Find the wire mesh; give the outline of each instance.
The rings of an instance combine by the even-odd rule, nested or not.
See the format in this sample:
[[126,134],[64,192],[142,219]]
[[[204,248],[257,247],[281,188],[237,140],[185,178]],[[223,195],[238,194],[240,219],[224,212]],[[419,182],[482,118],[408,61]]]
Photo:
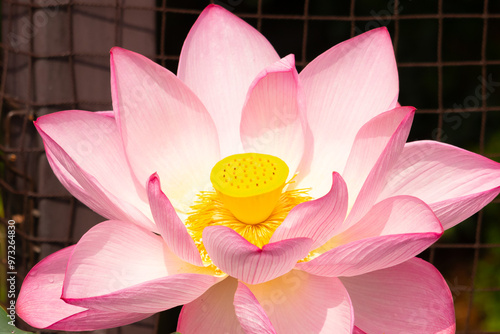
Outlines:
[[[19,286],[27,272],[40,258],[57,249],[74,243],[100,217],[85,212],[85,208],[62,188],[43,162],[43,146],[32,124],[33,120],[46,113],[66,109],[109,110],[111,106],[108,82],[109,70],[107,65],[110,47],[116,45],[138,50],[175,73],[182,43],[189,29],[208,2],[171,0],[143,1],[121,0],[92,1],[48,0],[3,0],[2,5],[2,72],[0,88],[1,123],[3,134],[0,148],[3,173],[0,184],[5,212],[2,224],[6,227],[10,218],[17,222],[17,281]],[[352,0],[348,1],[296,0],[287,2],[268,0],[223,0],[213,1],[240,16],[264,34],[276,48],[280,56],[295,53],[299,70],[327,48],[357,34],[382,25],[387,26],[392,36],[400,73],[400,104],[419,107],[409,140],[432,139],[450,143],[500,161],[500,33],[500,3],[496,1],[472,1]],[[420,255],[438,268],[449,284],[455,301],[458,333],[500,333],[500,321],[497,315],[500,308],[500,228],[498,222],[500,215],[500,199],[498,198],[480,212],[448,232],[429,250]],[[105,26],[103,35],[85,35],[87,18]],[[42,223],[48,221],[63,232],[57,234],[43,233]],[[103,82],[98,91],[83,87],[88,78]],[[141,333],[151,332],[153,324],[149,323],[140,328]],[[134,18],[150,17],[149,24]],[[144,37],[151,42],[146,46],[141,44]],[[58,208],[56,217],[48,214]]]

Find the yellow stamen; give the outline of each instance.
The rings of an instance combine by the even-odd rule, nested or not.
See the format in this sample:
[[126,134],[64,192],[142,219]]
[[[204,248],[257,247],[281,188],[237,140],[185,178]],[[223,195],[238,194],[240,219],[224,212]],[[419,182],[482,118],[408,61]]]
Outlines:
[[223,274],[212,262],[203,244],[202,235],[204,229],[209,226],[221,225],[231,228],[251,243],[261,248],[268,243],[275,230],[279,227],[293,207],[310,199],[307,189],[297,189],[283,192],[289,170],[286,164],[280,159],[270,155],[249,153],[230,156],[222,160],[212,169],[211,178],[215,191],[209,191],[199,192],[197,201],[191,208],[191,212],[185,221],[186,226],[198,249],[205,265],[214,269],[216,274]]
[[279,200],[270,216],[264,221],[257,224],[248,224],[239,220],[226,208],[224,203],[216,192],[210,191],[202,192],[198,195],[198,199],[191,208],[192,212],[184,222],[202,257],[203,262],[208,266],[213,266],[218,271],[212,263],[202,242],[202,232],[205,227],[221,225],[226,226],[234,230],[251,243],[259,247],[268,243],[273,233],[280,225],[294,206],[312,199],[307,195],[308,189],[297,189],[284,192],[280,195]]
[[258,224],[268,218],[273,211],[279,199],[286,182],[289,171],[288,167],[285,162],[274,156],[264,154],[252,153],[231,155],[218,162],[213,168],[210,177],[212,183],[217,193],[224,203],[224,207],[228,209],[239,221],[249,224]]

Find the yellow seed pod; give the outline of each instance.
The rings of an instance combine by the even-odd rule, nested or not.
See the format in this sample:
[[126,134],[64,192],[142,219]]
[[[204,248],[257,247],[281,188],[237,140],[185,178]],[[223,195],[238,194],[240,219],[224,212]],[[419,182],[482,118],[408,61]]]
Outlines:
[[248,224],[257,224],[267,219],[272,212],[277,203],[287,179],[289,172],[289,168],[283,160],[271,155],[255,153],[243,153],[229,156],[221,160],[213,167],[210,177],[212,184],[224,203],[225,207],[230,210],[237,219]]

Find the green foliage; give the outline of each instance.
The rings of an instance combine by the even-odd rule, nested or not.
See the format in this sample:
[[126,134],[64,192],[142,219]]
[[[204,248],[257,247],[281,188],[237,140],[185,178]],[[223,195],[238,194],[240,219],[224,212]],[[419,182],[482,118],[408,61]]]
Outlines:
[[[491,248],[483,250],[484,254],[478,264],[475,286],[479,288],[488,288],[500,286],[500,269],[498,265],[500,262],[500,248]],[[500,310],[500,300],[498,292],[480,292],[475,294],[474,303],[476,308],[480,310],[482,314],[482,319],[481,330],[490,331],[496,331],[500,326],[500,319],[498,316],[498,310]],[[485,226],[484,243],[497,243],[500,238],[500,224],[498,224],[498,217],[500,217],[500,205],[494,204],[487,206],[484,210],[484,221],[487,225]]]
[[0,308],[0,333],[11,334],[34,334],[34,333],[21,330],[12,325],[12,320],[7,313],[3,308]]

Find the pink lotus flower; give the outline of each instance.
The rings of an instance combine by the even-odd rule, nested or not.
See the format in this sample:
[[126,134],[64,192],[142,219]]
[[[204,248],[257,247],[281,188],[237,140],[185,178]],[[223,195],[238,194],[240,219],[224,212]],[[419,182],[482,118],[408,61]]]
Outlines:
[[398,106],[398,75],[390,37],[384,28],[372,30],[338,45],[321,54],[298,75],[292,54],[281,59],[266,39],[244,21],[212,4],[201,14],[184,43],[177,76],[144,57],[116,47],[111,52],[112,112],[65,111],[38,118],[35,124],[43,139],[50,164],[64,186],[90,208],[109,219],[88,231],[77,244],[50,255],[34,267],[24,281],[17,304],[18,315],[34,327],[78,331],[121,326],[183,304],[177,331],[184,333],[450,333],[455,331],[453,300],[444,279],[431,264],[414,257],[438,239],[444,231],[478,211],[500,192],[500,164],[444,143],[425,141],[406,143],[415,108]]

